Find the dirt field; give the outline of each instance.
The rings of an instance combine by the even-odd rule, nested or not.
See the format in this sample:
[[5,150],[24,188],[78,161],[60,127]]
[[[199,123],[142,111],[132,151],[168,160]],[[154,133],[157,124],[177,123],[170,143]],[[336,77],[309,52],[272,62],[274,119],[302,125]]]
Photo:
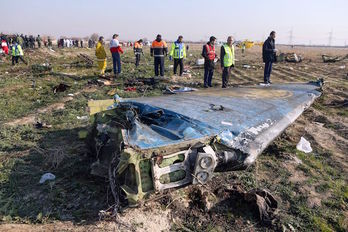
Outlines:
[[[166,59],[166,79],[157,88],[137,86],[137,92],[125,91],[124,87],[131,79],[153,77],[152,61],[147,47],[140,67],[135,70],[132,50],[128,48],[123,56],[122,75],[110,85],[96,85],[97,68],[75,67],[71,64],[78,61],[77,54],[82,53],[94,58],[94,50],[84,48],[27,50],[24,54],[30,65],[20,64],[12,67],[8,58],[0,60],[0,231],[227,231],[348,231],[348,189],[347,185],[348,171],[348,60],[332,63],[322,63],[321,54],[338,55],[348,55],[348,49],[329,48],[277,47],[283,52],[295,52],[304,56],[302,63],[279,63],[274,65],[271,79],[272,83],[289,82],[306,82],[324,78],[325,82],[322,96],[277,139],[268,148],[249,170],[217,174],[207,186],[191,186],[154,195],[139,207],[124,209],[117,220],[109,216],[112,199],[107,180],[91,176],[89,167],[91,160],[83,140],[79,139],[78,132],[89,126],[89,121],[81,117],[87,115],[87,101],[91,99],[109,99],[116,93],[123,97],[159,95],[166,85],[178,84],[202,88],[203,69],[190,69],[196,58],[200,57],[201,46],[191,44],[186,65],[191,71],[191,77],[172,77],[171,62]],[[278,215],[273,225],[262,225],[247,204],[228,191],[236,186],[248,190],[256,187],[268,189],[278,200]],[[263,66],[260,47],[255,46],[242,55],[239,49],[235,50],[237,62],[230,81],[230,85],[256,85],[263,80]],[[302,135],[312,144],[313,152],[307,155],[295,149]],[[31,65],[50,63],[53,68],[52,72],[44,73],[33,72]],[[55,181],[39,185],[40,176],[48,171],[56,175]],[[221,88],[221,70],[217,67],[213,81],[215,88]],[[54,93],[51,88],[61,83],[71,86],[65,91]],[[33,125],[38,121],[51,126],[50,128],[37,128]],[[111,58],[109,53],[108,68],[111,68]],[[251,65],[245,69],[244,64]]]

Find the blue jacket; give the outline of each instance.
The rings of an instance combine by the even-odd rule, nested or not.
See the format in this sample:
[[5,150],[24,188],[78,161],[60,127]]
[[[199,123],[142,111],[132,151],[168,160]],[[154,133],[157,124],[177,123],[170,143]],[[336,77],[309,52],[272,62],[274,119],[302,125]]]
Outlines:
[[263,62],[275,62],[276,60],[276,53],[274,52],[275,46],[275,40],[270,37],[268,37],[266,41],[265,41],[263,45],[262,54]]

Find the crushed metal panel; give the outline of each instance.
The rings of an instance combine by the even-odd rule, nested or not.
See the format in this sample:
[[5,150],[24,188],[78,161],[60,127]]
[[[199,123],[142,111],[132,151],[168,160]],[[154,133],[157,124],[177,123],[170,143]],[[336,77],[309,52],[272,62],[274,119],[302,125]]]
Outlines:
[[[112,100],[102,101],[95,101],[89,104],[92,113],[102,112],[94,116],[101,124],[105,123],[117,131],[117,138],[118,144],[122,141],[120,162],[117,166],[117,174],[125,178],[124,183],[121,187],[126,194],[129,203],[136,203],[154,190],[159,191],[164,189],[183,186],[191,183],[196,184],[204,184],[211,179],[213,172],[244,169],[254,162],[258,155],[311,104],[322,93],[318,90],[321,86],[321,82],[282,84],[275,84],[271,86],[255,86],[224,89],[211,89],[187,94],[131,99],[123,99],[116,103]],[[101,130],[98,139],[109,138],[111,130]],[[106,156],[114,154],[109,152]],[[132,175],[128,175],[128,169]]]
[[[132,99],[126,100],[129,102],[140,103],[153,106],[183,115],[191,119],[197,124],[205,126],[210,129],[206,133],[213,135],[217,135],[223,144],[232,148],[237,149],[249,155],[245,161],[245,165],[251,164],[255,159],[267,146],[271,142],[288,126],[308,107],[312,104],[315,99],[322,94],[318,89],[321,83],[274,84],[266,87],[262,86],[243,87],[224,89],[214,89],[194,92],[189,94],[181,94],[165,96]],[[212,110],[210,106],[216,104],[223,105],[223,110]],[[130,139],[128,144],[137,146],[140,141]],[[156,144],[156,146],[163,146],[171,144],[174,141],[166,142],[164,140],[162,144]]]

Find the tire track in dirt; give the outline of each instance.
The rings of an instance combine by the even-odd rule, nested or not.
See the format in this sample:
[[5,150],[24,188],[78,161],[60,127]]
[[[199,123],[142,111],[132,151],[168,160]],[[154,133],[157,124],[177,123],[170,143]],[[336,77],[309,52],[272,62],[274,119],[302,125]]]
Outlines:
[[[341,70],[329,71],[321,69],[323,68],[318,68],[317,65],[313,64],[310,65],[310,72],[314,74],[318,75],[318,77],[323,77],[327,80],[328,80],[333,83],[337,84],[341,84],[342,82],[343,81],[339,78],[337,78],[338,76],[337,72]],[[344,74],[343,72],[343,76],[344,78]]]
[[236,68],[235,68],[233,73],[235,73],[233,74],[239,78],[239,79],[243,81],[248,80],[250,82],[254,82],[255,80],[249,77],[250,75],[244,71],[240,70],[242,69]]
[[283,73],[284,74],[286,74],[292,81],[293,82],[307,81],[307,79],[303,77],[303,75],[296,73],[298,72],[293,72],[296,70],[289,70],[288,68],[282,67],[278,67],[274,69],[276,70]]
[[308,71],[303,71],[296,68],[292,68],[294,69],[290,71],[288,70],[283,70],[285,71],[293,73],[293,75],[295,75],[301,78],[302,80],[307,81],[312,81],[318,79],[321,75],[322,77],[322,74],[318,74],[314,73],[308,68]]
[[275,77],[276,77],[282,81],[280,82],[296,82],[295,79],[289,76],[284,74],[282,71],[277,69],[273,69],[272,72],[271,76],[271,80]]

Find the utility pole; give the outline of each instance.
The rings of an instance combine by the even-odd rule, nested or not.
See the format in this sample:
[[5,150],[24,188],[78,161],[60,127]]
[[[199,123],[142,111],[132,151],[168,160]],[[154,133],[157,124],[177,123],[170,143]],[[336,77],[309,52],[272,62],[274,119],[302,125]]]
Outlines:
[[332,28],[329,34],[329,44],[327,45],[331,46],[332,42],[333,35],[333,31]]
[[289,33],[289,45],[291,45],[292,47],[293,43],[293,29],[292,27]]

